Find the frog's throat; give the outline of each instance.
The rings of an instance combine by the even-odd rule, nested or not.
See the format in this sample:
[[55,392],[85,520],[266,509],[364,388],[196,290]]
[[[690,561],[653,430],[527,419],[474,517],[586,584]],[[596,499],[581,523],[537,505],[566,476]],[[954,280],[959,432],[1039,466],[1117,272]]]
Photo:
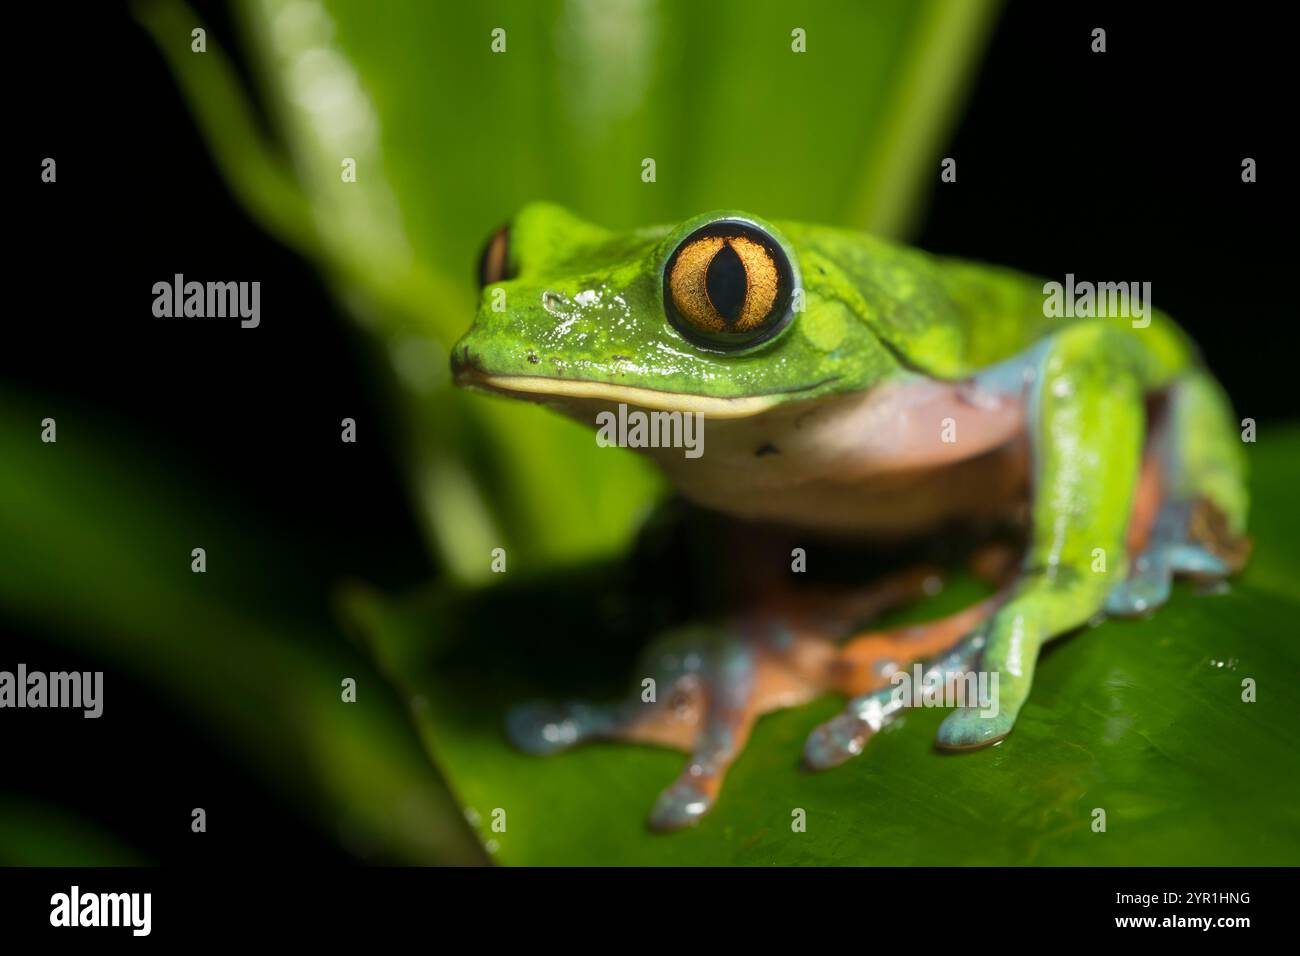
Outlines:
[[790,398],[790,394],[748,396],[731,398],[695,395],[585,380],[565,380],[536,376],[497,375],[464,368],[457,371],[457,384],[544,400],[548,395],[566,399],[620,402],[654,410],[702,413],[711,418],[746,418],[762,413]]

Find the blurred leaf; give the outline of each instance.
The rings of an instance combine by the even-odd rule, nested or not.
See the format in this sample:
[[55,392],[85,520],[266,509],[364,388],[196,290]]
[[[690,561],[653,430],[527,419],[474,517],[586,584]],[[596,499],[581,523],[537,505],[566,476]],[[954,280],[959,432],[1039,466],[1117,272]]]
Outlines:
[[[155,0],[137,5],[138,15],[164,50],[235,193],[268,228],[319,262],[341,301],[387,342],[407,397],[402,408],[409,481],[429,538],[449,571],[461,580],[485,580],[491,548],[505,546],[521,569],[618,553],[663,485],[635,456],[599,456],[588,432],[536,408],[451,392],[445,351],[470,322],[477,297],[471,270],[485,237],[524,203],[545,197],[615,229],[674,221],[725,205],[766,215],[903,232],[917,210],[923,183],[937,180],[937,152],[997,5],[989,0],[891,0],[871,3],[821,2],[798,8],[746,0],[560,0],[442,5],[416,0],[374,6],[339,0],[245,0],[245,42],[275,134],[262,138],[213,37],[203,57],[188,53],[189,29],[199,21],[178,2]],[[344,184],[339,173],[345,157],[357,161],[357,182]],[[657,182],[641,182],[641,162],[656,159]],[[494,28],[506,30],[506,53],[490,51]],[[792,30],[805,30],[807,53],[792,53]],[[310,221],[285,223],[293,208]]]
[[[919,710],[871,741],[862,757],[818,775],[798,767],[804,737],[842,703],[831,697],[764,717],[730,774],[717,807],[697,828],[674,836],[649,834],[644,822],[656,793],[678,774],[685,757],[651,747],[600,743],[546,759],[514,752],[504,740],[502,718],[508,704],[532,697],[604,697],[626,690],[637,642],[610,616],[616,579],[595,570],[552,581],[546,587],[502,586],[481,597],[461,600],[445,590],[391,604],[364,590],[347,601],[382,667],[415,704],[414,719],[462,802],[480,812],[484,836],[499,842],[498,858],[508,864],[1295,865],[1300,862],[1300,513],[1292,491],[1300,483],[1300,429],[1265,437],[1251,449],[1258,550],[1228,595],[1198,595],[1180,584],[1171,602],[1146,621],[1111,621],[1060,640],[1044,652],[1029,705],[1003,745],[972,754],[940,755],[931,744],[944,712]],[[972,599],[968,587],[913,610],[911,617],[937,616]],[[506,834],[485,832],[492,808],[507,810]],[[790,832],[791,809],[807,811],[805,834]],[[1242,678],[1254,678],[1259,702],[1242,703]],[[1092,809],[1104,808],[1107,832],[1091,832]]]
[[0,866],[140,866],[147,863],[138,853],[124,846],[115,838],[72,814],[44,804],[35,804],[6,795],[0,797]]
[[[232,515],[218,493],[197,498],[133,436],[97,426],[94,435],[62,428],[57,444],[40,442],[40,415],[31,405],[0,394],[0,605],[11,619],[36,621],[62,641],[149,682],[179,708],[194,715],[329,832],[339,835],[360,856],[407,862],[466,862],[478,858],[440,781],[416,747],[400,709],[389,702],[386,686],[331,622],[330,609],[293,602],[309,593],[294,573],[297,563],[268,528],[250,528],[248,518]],[[198,541],[206,550],[210,569],[203,576],[190,572],[190,551]],[[344,676],[358,679],[358,704],[344,705],[339,699]]]

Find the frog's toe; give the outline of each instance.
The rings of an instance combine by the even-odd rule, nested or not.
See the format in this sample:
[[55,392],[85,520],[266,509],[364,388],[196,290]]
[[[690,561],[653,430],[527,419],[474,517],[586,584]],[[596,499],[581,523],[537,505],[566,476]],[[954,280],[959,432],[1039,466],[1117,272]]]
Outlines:
[[1189,543],[1171,547],[1168,552],[1168,561],[1173,572],[1191,577],[1211,579],[1225,578],[1232,572],[1227,563],[1208,549],[1198,544]]
[[1145,614],[1165,604],[1170,597],[1174,575],[1179,575],[1203,581],[1217,581],[1227,577],[1232,572],[1225,561],[1203,546],[1194,543],[1164,544],[1151,548],[1136,559],[1129,577],[1115,586],[1107,597],[1105,609],[1110,616],[1131,617]]
[[[808,769],[821,770],[837,766],[862,752],[869,738],[901,714],[906,704],[906,695],[900,695],[891,687],[859,695],[850,701],[843,712],[814,730],[806,740],[803,753],[804,761]],[[944,680],[953,673],[967,671],[985,645],[985,639],[981,632],[975,632],[964,636],[942,656],[930,662],[923,673],[923,681],[932,682]]]
[[804,762],[809,769],[820,770],[837,766],[862,752],[871,736],[882,727],[892,712],[897,709],[891,702],[892,692],[887,689],[855,697],[839,715],[815,729],[806,740],[803,752]]
[[803,749],[803,760],[810,769],[819,770],[828,769],[839,765],[861,753],[874,730],[868,722],[853,714],[846,712],[819,726],[808,736]]
[[1015,716],[1004,711],[991,716],[984,716],[978,708],[959,708],[945,718],[936,736],[936,745],[943,750],[958,751],[978,749],[998,743],[1010,733],[1014,725]]
[[557,753],[585,740],[610,733],[619,724],[619,717],[610,709],[579,703],[556,704],[542,701],[535,701],[514,706],[506,713],[506,735],[515,746],[526,753],[541,755]]
[[715,796],[699,783],[683,777],[662,792],[657,799],[649,817],[649,826],[654,830],[663,832],[681,829],[694,824],[711,809]]
[[1142,615],[1163,605],[1170,596],[1173,571],[1167,549],[1161,548],[1147,552],[1136,559],[1130,576],[1116,585],[1106,599],[1105,610],[1110,616],[1131,617]]
[[1163,605],[1170,598],[1172,581],[1175,575],[1206,581],[1222,580],[1232,573],[1232,568],[1226,560],[1194,537],[1192,529],[1195,504],[1182,501],[1168,501],[1161,506],[1145,550],[1134,559],[1129,577],[1115,586],[1107,598],[1104,611],[1113,616],[1128,617],[1142,615]]

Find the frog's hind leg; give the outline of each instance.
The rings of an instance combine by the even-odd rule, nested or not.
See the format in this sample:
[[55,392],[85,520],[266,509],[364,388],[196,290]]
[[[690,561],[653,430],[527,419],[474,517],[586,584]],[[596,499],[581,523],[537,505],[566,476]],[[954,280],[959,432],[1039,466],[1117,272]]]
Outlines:
[[640,693],[629,700],[611,705],[530,703],[512,708],[507,716],[507,734],[518,748],[534,754],[552,754],[588,740],[614,740],[655,744],[687,752],[690,758],[677,780],[661,793],[650,815],[650,826],[657,830],[674,830],[694,823],[714,805],[729,767],[740,754],[757,719],[765,712],[806,702],[825,689],[816,678],[827,673],[836,648],[832,642],[773,618],[763,621],[751,617],[718,624],[684,628],[653,642],[642,662]]
[[647,675],[638,695],[616,703],[604,704],[579,701],[562,702],[532,701],[510,707],[506,717],[506,734],[515,746],[530,754],[551,755],[588,741],[616,739],[651,743],[688,751],[699,734],[712,676],[712,654],[707,651],[718,639],[704,628],[688,628],[665,635],[650,646],[637,670]]
[[949,679],[952,675],[969,670],[983,644],[978,629],[1010,595],[1015,550],[995,544],[972,555],[971,568],[978,575],[999,588],[995,594],[946,617],[910,625],[861,633],[847,640],[833,662],[835,688],[850,699],[841,714],[817,727],[807,738],[804,749],[804,762],[811,769],[819,770],[836,766],[861,752],[869,738],[899,714],[902,708],[894,696],[894,686],[884,686],[898,668],[926,660],[925,679]]
[[856,635],[845,643],[834,663],[836,688],[844,695],[854,697],[879,689],[897,667],[937,657],[953,650],[964,636],[978,628],[1007,596],[1003,591],[943,618],[882,630],[873,630]]
[[1242,567],[1250,551],[1250,542],[1244,533],[1248,506],[1244,457],[1228,403],[1215,381],[1198,370],[1171,384],[1162,407],[1154,414],[1145,456],[1142,480],[1130,524],[1128,543],[1134,556],[1129,576],[1115,587],[1107,598],[1105,611],[1118,617],[1144,614],[1167,601],[1175,574],[1209,582],[1222,580]]
[[[715,802],[728,769],[741,752],[756,721],[766,712],[803,703],[849,679],[854,671],[841,663],[836,639],[855,623],[931,592],[938,569],[917,566],[850,592],[768,593],[759,607],[727,621],[676,629],[651,642],[639,666],[639,688],[629,699],[613,704],[535,702],[513,707],[506,716],[507,734],[516,747],[533,754],[552,754],[593,739],[657,744],[686,752],[690,757],[678,779],[660,794],[649,819],[654,830],[675,830],[698,820]],[[924,654],[920,634],[908,632],[893,642],[906,645],[912,657]]]
[[810,769],[819,770],[840,765],[863,750],[868,740],[901,712],[904,703],[895,694],[895,686],[883,686],[894,669],[921,660],[929,660],[922,673],[925,681],[946,680],[970,670],[985,642],[978,629],[1009,595],[1005,590],[945,618],[890,630],[864,633],[847,642],[837,661],[839,690],[852,697],[842,712],[816,728],[805,741],[804,762]]
[[[967,671],[983,646],[983,636],[968,636],[1009,596],[1008,588],[949,617],[922,624],[860,634],[841,648],[833,639],[833,622],[850,609],[880,608],[927,586],[921,582],[932,575],[915,568],[858,593],[835,609],[809,615],[808,608],[787,607],[785,615],[761,614],[732,624],[730,635],[709,656],[709,677],[699,688],[703,698],[693,707],[689,746],[675,734],[668,738],[661,718],[629,725],[624,738],[669,744],[691,751],[690,761],[677,780],[661,793],[650,816],[651,827],[660,830],[678,829],[695,821],[714,804],[727,769],[743,748],[758,717],[770,711],[807,702],[831,687],[855,695],[839,724],[824,725],[830,735],[814,732],[805,748],[805,761],[813,768],[832,766],[859,751],[866,740],[900,709],[890,689],[881,690],[889,672],[885,662],[898,666],[929,658],[928,674],[949,675]],[[846,716],[853,727],[841,726]]]

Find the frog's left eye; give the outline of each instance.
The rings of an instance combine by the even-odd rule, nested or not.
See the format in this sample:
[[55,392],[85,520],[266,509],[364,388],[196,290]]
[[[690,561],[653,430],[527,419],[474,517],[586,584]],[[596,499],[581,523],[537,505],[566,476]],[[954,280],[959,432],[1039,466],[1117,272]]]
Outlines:
[[480,256],[478,269],[480,288],[512,278],[510,267],[510,230],[508,224],[497,230],[487,242]]
[[701,347],[727,350],[748,347],[772,337],[789,322],[794,273],[782,248],[771,236],[751,223],[735,220],[720,220],[695,231],[680,243],[666,264],[663,278],[665,310],[671,323],[686,337]]

